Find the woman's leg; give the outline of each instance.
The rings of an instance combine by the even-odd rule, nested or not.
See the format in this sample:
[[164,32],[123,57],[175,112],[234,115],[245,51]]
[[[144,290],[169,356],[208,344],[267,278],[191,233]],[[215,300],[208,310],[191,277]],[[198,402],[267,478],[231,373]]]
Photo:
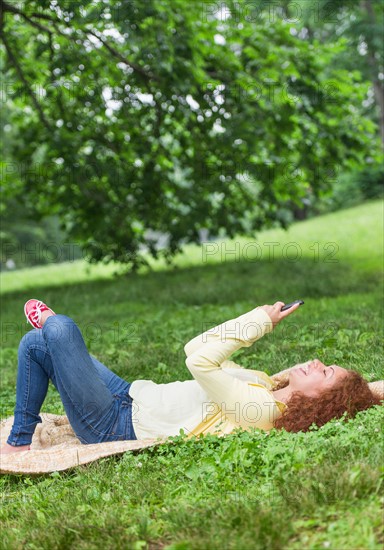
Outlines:
[[85,443],[96,442],[108,438],[110,428],[113,424],[119,411],[115,395],[128,392],[130,384],[119,377],[95,359],[89,355],[79,329],[71,318],[61,315],[49,316],[45,322],[42,330],[34,330],[24,336],[19,346],[19,364],[17,384],[17,395],[15,411],[15,422],[8,441],[10,445],[18,446],[30,443],[37,423],[41,421],[39,413],[47,392],[49,377],[58,390],[61,396],[67,415],[76,434]]
[[16,387],[16,403],[14,411],[14,423],[10,434],[7,441],[8,444],[24,450],[31,442],[37,423],[41,422],[40,410],[47,393],[49,378],[47,372],[51,370],[50,361],[50,357],[47,351],[45,343],[42,336],[41,330],[36,329],[24,335],[20,342],[18,350],[18,367]]

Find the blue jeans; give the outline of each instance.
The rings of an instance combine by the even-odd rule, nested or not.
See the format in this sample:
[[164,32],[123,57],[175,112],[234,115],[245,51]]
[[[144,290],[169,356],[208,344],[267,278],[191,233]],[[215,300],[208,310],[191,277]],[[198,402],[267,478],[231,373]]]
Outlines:
[[42,421],[39,413],[47,392],[50,379],[59,392],[69,421],[77,437],[82,443],[87,444],[109,441],[132,440],[137,439],[133,429],[132,416],[132,398],[128,395],[130,384],[115,374],[89,354],[79,328],[72,319],[63,315],[53,315],[47,319],[42,329],[35,329],[22,336],[18,352],[18,368],[16,394],[16,402],[13,427],[7,441],[10,445],[17,446],[30,444],[37,424]]

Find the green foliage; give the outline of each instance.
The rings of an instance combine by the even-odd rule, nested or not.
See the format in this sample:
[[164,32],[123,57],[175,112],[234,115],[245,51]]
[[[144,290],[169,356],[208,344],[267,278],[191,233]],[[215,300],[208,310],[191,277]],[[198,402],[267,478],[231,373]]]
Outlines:
[[[302,22],[289,24],[279,16],[271,23],[268,10],[261,9],[257,22],[246,16],[247,2],[227,3],[244,16],[221,18],[212,12],[213,3],[162,0],[119,2],[86,1],[79,4],[62,0],[54,4],[33,0],[24,5],[3,2],[4,13],[2,66],[4,70],[7,150],[5,177],[5,199],[23,196],[39,214],[58,214],[70,241],[81,241],[93,261],[121,261],[136,269],[145,262],[141,247],[148,246],[150,254],[170,260],[184,242],[198,242],[200,228],[206,228],[213,235],[249,234],[261,228],[290,223],[282,209],[288,199],[299,206],[309,187],[316,198],[332,187],[335,170],[357,166],[379,155],[378,127],[368,118],[364,118],[362,105],[370,86],[357,70],[350,71],[332,61],[350,48],[347,40],[341,37],[324,44],[317,38],[308,41],[290,29],[302,29]],[[147,230],[169,234],[168,245],[160,252]]]
[[364,198],[370,199],[382,196],[384,191],[384,166],[382,165],[376,167],[372,169],[367,168],[354,176],[359,183]]
[[319,201],[313,195],[308,197],[305,212],[306,217],[313,216],[346,208],[359,204],[367,200],[383,197],[384,191],[384,169],[383,165],[378,165],[374,166],[368,166],[361,170],[357,170],[351,173],[344,173],[339,176],[335,182],[332,190],[324,195]]
[[8,201],[7,207],[3,213],[0,234],[1,245],[0,262],[0,269],[6,268],[7,262],[12,261],[12,269],[29,266],[72,261],[82,257],[82,252],[79,246],[74,243],[67,242],[64,234],[60,229],[57,217],[50,216],[43,219],[33,220],[32,213],[17,201],[13,199]]
[[348,43],[348,47],[338,53],[333,60],[333,65],[351,72],[359,72],[364,80],[371,80],[371,87],[367,96],[362,105],[362,112],[368,117],[378,123],[382,144],[384,144],[384,85],[382,75],[384,71],[384,46],[383,39],[384,13],[382,0],[364,0],[357,2],[350,0],[319,0],[314,4],[306,0],[298,0],[294,2],[288,2],[286,19],[299,22],[303,35],[312,40],[331,41],[338,40],[341,34]]
[[331,194],[324,197],[320,202],[313,202],[310,209],[314,215],[323,213],[329,211],[334,211],[352,206],[360,203],[366,200],[383,197],[384,191],[384,168],[382,164],[374,167],[368,167],[362,170],[358,170],[352,173],[342,174],[336,183]]

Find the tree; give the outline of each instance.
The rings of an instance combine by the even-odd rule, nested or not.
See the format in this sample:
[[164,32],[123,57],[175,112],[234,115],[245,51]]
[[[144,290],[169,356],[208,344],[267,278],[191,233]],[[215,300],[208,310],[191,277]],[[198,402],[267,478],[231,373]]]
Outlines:
[[[216,9],[217,3],[188,3],[183,0],[133,0],[129,2],[88,0],[80,2],[32,0],[22,6],[2,1],[1,33],[9,125],[12,137],[5,181],[6,197],[19,193],[41,214],[58,214],[70,238],[81,241],[95,260],[115,260],[125,262],[135,269],[144,261],[138,250],[145,243],[155,258],[159,253],[169,260],[185,242],[198,242],[200,228],[207,228],[213,235],[224,230],[229,237],[276,224],[287,225],[280,211],[288,199],[299,205],[309,186],[317,197],[328,190],[341,167],[363,164],[368,156],[378,155],[379,145],[375,124],[361,115],[361,106],[369,87],[357,71],[332,68],[331,60],[347,46],[343,38],[327,45],[302,39],[292,33],[292,24],[278,17],[272,23],[266,11],[257,12],[257,21],[247,15],[247,1],[229,3],[226,15]],[[169,245],[159,252],[148,237],[147,229],[169,233]]]
[[[333,60],[337,65],[352,71],[359,70],[365,80],[371,81],[372,85],[373,96],[368,102],[367,115],[371,115],[378,123],[382,142],[384,146],[384,44],[383,39],[384,17],[384,5],[382,0],[319,0],[315,3],[304,0],[298,0],[286,3],[286,19],[297,21],[306,32],[306,37],[311,40],[316,39],[327,42],[336,40],[341,32],[348,42],[348,46]],[[372,104],[376,104],[377,114],[372,109]]]

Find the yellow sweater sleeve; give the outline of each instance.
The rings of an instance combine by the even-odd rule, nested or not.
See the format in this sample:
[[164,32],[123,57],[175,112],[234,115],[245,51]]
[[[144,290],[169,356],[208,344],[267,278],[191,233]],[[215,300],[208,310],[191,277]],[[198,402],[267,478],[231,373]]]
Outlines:
[[[271,416],[276,408],[276,402],[268,390],[263,385],[252,385],[227,373],[222,370],[223,364],[231,354],[243,347],[249,347],[265,334],[272,331],[273,325],[269,316],[262,308],[258,307],[249,312],[215,327],[201,335],[202,345],[193,348],[193,352],[189,354],[186,360],[186,365],[192,375],[206,392],[210,399],[217,404],[226,416],[234,423],[243,427],[253,426],[262,428],[266,426],[270,427]],[[192,350],[191,345],[185,352]]]
[[[220,339],[222,330],[222,325],[217,325],[216,327],[209,329],[190,340],[184,347],[184,351],[187,357],[188,357],[202,346],[207,343],[217,342]],[[243,369],[245,368],[230,360],[225,360],[221,365],[221,368],[234,368]]]

